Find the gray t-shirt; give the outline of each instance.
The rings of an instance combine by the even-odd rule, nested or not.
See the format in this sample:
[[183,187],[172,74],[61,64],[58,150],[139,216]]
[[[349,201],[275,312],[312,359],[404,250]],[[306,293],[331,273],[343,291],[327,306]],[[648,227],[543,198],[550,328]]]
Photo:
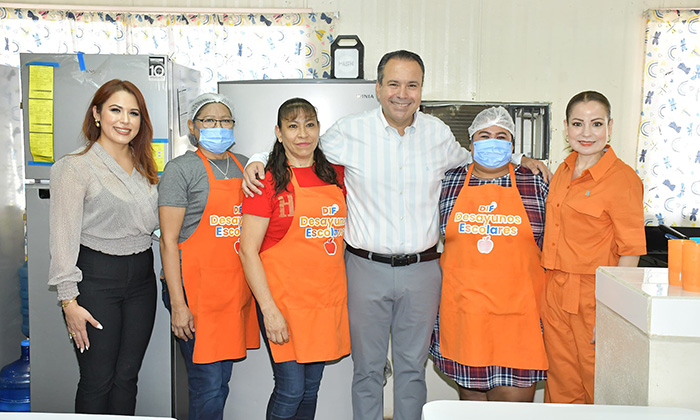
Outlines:
[[[178,157],[167,163],[158,185],[158,206],[186,207],[182,228],[179,235],[179,243],[183,242],[196,230],[206,206],[209,188],[207,172],[203,162],[196,152],[188,151],[183,155]],[[228,178],[242,178],[242,172],[231,158],[227,156],[227,159],[213,160],[212,171],[216,179],[224,179],[228,161]],[[248,157],[238,154],[234,154],[243,167],[247,164]]]

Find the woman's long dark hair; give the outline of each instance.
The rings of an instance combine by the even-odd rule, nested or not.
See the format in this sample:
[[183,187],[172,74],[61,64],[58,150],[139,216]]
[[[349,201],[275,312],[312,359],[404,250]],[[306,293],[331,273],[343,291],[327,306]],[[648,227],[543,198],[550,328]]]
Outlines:
[[[291,181],[292,171],[287,159],[284,147],[281,141],[275,141],[272,151],[265,169],[270,172],[275,183],[275,195],[278,195],[287,190],[288,185]],[[281,129],[283,120],[292,120],[300,114],[314,118],[318,121],[316,109],[311,103],[302,98],[293,98],[284,102],[278,110],[277,123],[277,127]],[[342,186],[338,180],[335,169],[326,158],[318,144],[314,152],[314,164],[313,168],[314,172],[320,179],[328,184],[335,185],[342,189]]]

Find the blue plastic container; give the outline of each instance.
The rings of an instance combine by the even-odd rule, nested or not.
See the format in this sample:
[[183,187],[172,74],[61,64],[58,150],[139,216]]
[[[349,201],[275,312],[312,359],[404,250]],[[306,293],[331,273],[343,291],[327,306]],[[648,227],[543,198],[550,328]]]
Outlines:
[[29,320],[28,291],[28,273],[27,262],[25,261],[23,265],[18,269],[20,284],[21,311],[22,317],[21,331],[25,336],[29,337]]
[[21,358],[7,365],[0,370],[0,412],[30,412],[30,373],[29,350],[29,340],[24,340],[21,344]]

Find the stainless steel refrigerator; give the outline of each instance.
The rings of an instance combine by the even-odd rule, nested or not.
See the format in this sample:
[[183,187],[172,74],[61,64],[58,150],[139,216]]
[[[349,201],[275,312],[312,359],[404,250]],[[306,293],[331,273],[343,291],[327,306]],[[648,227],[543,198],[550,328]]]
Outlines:
[[[218,91],[232,100],[234,107],[236,145],[230,150],[249,156],[257,152],[270,150],[275,140],[274,128],[279,106],[286,100],[293,97],[302,97],[310,101],[317,109],[322,133],[343,116],[364,111],[379,106],[375,93],[375,82],[363,80],[277,80],[222,82],[218,83]],[[246,359],[234,364],[229,396],[226,406],[224,419],[264,419],[267,401],[273,386],[272,372],[264,344],[261,349],[249,351]],[[339,361],[327,364],[321,384],[316,419],[348,420],[352,418],[351,395],[352,363],[349,356]],[[176,371],[176,376],[185,373]]]
[[[144,94],[154,131],[154,149],[160,167],[173,156],[183,153],[187,149],[186,120],[189,103],[200,91],[200,72],[171,63],[166,56],[55,54],[21,54],[21,75],[26,196],[31,356],[31,411],[52,412],[73,412],[78,376],[78,368],[54,289],[48,287],[49,176],[51,163],[85,145],[81,135],[82,122],[91,97],[103,83],[115,78],[132,81]],[[159,298],[155,326],[139,377],[136,414],[146,416],[171,416],[171,350],[169,316]],[[158,246],[154,244],[156,273],[161,269]]]

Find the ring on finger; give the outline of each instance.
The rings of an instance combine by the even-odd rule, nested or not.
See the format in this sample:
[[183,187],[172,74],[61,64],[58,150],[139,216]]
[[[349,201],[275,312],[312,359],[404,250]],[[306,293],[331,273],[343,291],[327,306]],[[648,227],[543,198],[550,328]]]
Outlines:
[[75,335],[71,332],[69,332],[69,339],[71,340],[73,339],[73,335]]

